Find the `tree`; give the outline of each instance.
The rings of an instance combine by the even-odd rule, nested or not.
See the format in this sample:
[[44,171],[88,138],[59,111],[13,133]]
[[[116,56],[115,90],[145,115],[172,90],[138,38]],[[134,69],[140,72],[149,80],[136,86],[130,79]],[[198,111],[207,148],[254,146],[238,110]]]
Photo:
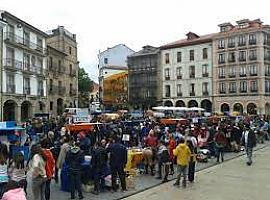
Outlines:
[[89,76],[87,72],[85,72],[84,68],[79,68],[78,75],[78,82],[79,100],[79,107],[88,107],[89,105],[89,94],[93,89],[93,82],[89,77]]

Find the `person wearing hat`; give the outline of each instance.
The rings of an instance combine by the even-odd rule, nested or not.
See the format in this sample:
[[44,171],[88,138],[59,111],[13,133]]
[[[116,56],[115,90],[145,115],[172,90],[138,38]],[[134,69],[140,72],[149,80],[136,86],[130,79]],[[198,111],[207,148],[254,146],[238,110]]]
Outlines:
[[246,162],[249,167],[252,163],[252,155],[253,149],[256,145],[256,136],[254,132],[250,129],[250,125],[249,124],[245,124],[244,130],[242,136],[242,144],[245,148],[246,153],[247,157],[247,162]]

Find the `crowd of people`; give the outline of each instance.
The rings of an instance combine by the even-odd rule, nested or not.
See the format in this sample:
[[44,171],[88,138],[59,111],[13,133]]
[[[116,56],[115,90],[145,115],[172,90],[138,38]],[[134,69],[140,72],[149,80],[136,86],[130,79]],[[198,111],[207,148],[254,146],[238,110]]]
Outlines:
[[[54,180],[57,184],[61,179],[61,185],[65,185],[65,181],[60,174],[67,170],[68,174],[69,188],[71,199],[75,199],[77,194],[79,199],[83,199],[82,183],[87,173],[82,176],[83,170],[87,172],[91,172],[94,185],[93,194],[97,195],[106,189],[105,182],[105,177],[111,174],[111,191],[116,192],[120,186],[123,192],[127,190],[125,166],[126,166],[128,157],[128,148],[137,147],[142,149],[144,168],[143,167],[144,174],[149,174],[154,175],[163,182],[168,182],[169,176],[175,174],[175,167],[177,167],[177,178],[174,185],[179,186],[182,178],[182,186],[186,188],[187,182],[194,183],[196,162],[202,160],[198,153],[202,148],[209,152],[208,157],[216,158],[217,162],[224,162],[224,152],[231,151],[237,152],[241,151],[241,147],[244,146],[247,154],[247,165],[252,165],[252,151],[257,142],[263,143],[265,140],[269,140],[269,124],[266,119],[257,117],[253,118],[244,118],[240,120],[234,120],[226,119],[217,123],[210,123],[203,122],[184,124],[179,123],[173,127],[162,124],[157,121],[153,121],[145,120],[128,126],[121,122],[98,125],[91,133],[84,131],[76,133],[71,133],[63,128],[64,124],[63,121],[48,125],[38,130],[42,133],[36,136],[33,125],[30,123],[25,124],[30,143],[31,152],[29,157],[26,161],[22,152],[11,155],[8,145],[1,143],[0,148],[0,197],[4,200],[9,200],[13,199],[22,200],[26,199],[27,191],[27,187],[31,185],[31,192],[35,200],[50,200],[50,193],[51,181]],[[91,165],[84,165],[86,156],[91,156]],[[122,140],[125,134],[129,134],[129,140]]]

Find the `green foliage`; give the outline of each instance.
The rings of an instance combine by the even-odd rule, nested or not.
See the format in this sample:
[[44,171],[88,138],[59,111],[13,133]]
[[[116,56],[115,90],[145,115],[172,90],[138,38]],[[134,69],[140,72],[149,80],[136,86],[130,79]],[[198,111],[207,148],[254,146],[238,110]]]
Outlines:
[[88,107],[89,105],[89,94],[93,89],[93,82],[89,77],[88,73],[86,72],[85,72],[84,68],[79,68],[78,77],[78,81],[79,99],[79,107]]

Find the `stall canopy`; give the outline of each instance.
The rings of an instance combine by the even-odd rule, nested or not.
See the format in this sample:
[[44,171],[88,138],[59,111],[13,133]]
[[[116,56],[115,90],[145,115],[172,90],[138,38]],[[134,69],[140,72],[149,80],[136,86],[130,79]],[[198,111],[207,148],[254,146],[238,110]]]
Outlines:
[[204,111],[205,109],[197,107],[193,107],[189,108],[185,107],[173,107],[161,106],[157,106],[159,107],[154,107],[151,109],[162,111]]

